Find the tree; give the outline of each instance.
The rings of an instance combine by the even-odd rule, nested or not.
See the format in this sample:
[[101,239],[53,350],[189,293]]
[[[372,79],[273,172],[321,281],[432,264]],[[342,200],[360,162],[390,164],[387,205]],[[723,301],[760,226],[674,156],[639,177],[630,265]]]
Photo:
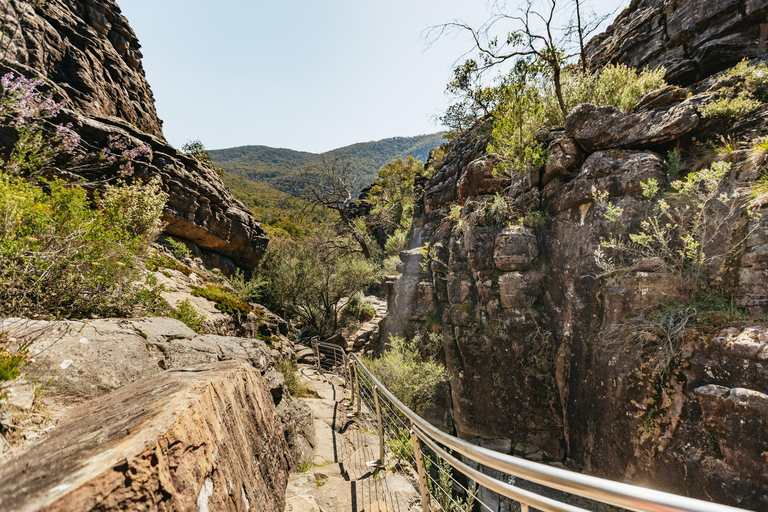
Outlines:
[[373,264],[358,253],[346,254],[332,247],[329,241],[334,239],[335,235],[326,231],[318,233],[314,237],[302,240],[274,239],[262,263],[261,275],[269,282],[265,294],[265,300],[268,306],[290,317],[299,319],[311,333],[321,335],[333,334],[337,328],[341,300],[358,292],[376,277],[376,270]]
[[[326,208],[336,211],[339,215],[339,236],[326,240],[329,246],[346,254],[360,253],[367,259],[371,258],[370,242],[368,237],[347,213],[348,208],[352,201],[353,179],[351,175],[349,162],[338,158],[329,161],[322,155],[318,163],[307,168],[298,176],[302,189],[299,196],[312,206],[311,208],[319,207]],[[355,243],[349,243],[350,237]]]
[[204,144],[199,140],[189,141],[182,145],[181,151],[192,156],[202,164],[209,167],[214,170],[219,177],[223,176],[224,172],[222,168],[215,166]]
[[[427,33],[427,44],[432,44],[447,32],[460,31],[469,33],[473,42],[473,51],[478,54],[477,58],[470,58],[454,69],[454,78],[447,87],[449,93],[461,95],[463,99],[450,108],[441,119],[453,128],[466,125],[468,117],[479,112],[487,114],[499,99],[493,88],[486,87],[482,78],[484,72],[510,62],[517,66],[522,62],[532,65],[543,65],[551,82],[558,105],[563,115],[567,114],[566,103],[563,98],[561,77],[565,66],[572,58],[579,56],[583,71],[587,69],[584,40],[592,33],[612,14],[584,16],[585,0],[526,0],[514,15],[506,12],[506,2],[497,1],[493,4],[494,12],[489,20],[479,28],[475,28],[462,21],[457,20],[430,28]],[[515,25],[514,29],[506,32],[501,39],[496,32],[498,25]],[[570,21],[564,25],[557,22],[567,17]],[[570,4],[572,12],[566,12]]]
[[412,156],[408,156],[405,160],[398,159],[388,163],[378,172],[378,176],[368,195],[368,199],[374,206],[372,213],[375,222],[388,230],[399,227],[409,228],[412,219],[414,200],[414,180],[417,175],[423,172],[424,166],[422,162]]

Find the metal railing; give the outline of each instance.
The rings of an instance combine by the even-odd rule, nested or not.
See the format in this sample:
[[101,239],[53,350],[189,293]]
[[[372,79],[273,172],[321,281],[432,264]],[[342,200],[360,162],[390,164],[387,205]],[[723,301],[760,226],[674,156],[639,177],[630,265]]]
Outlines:
[[[389,446],[391,458],[405,459],[418,475],[416,482],[419,486],[423,510],[472,511],[473,507],[494,512],[494,508],[481,500],[477,485],[519,503],[522,512],[527,512],[530,507],[547,512],[579,512],[588,510],[511,484],[518,478],[541,486],[596,502],[638,512],[744,512],[740,509],[595,477],[504,454],[480,447],[441,431],[416,414],[391,393],[366,367],[356,355],[350,354],[348,361],[345,380],[353,395],[347,405],[356,409],[348,417],[358,417],[361,412],[361,403],[376,419],[379,442],[379,458],[367,464],[378,469],[386,466],[385,448]],[[481,465],[507,475],[506,481],[494,478],[477,469]],[[410,450],[403,447],[404,441],[410,443]],[[466,480],[457,477],[456,472],[464,476]]]
[[336,374],[344,378],[348,378],[349,360],[345,350],[341,346],[329,343],[316,341],[311,344],[315,353],[316,361],[315,365],[318,372],[323,371],[329,373]]

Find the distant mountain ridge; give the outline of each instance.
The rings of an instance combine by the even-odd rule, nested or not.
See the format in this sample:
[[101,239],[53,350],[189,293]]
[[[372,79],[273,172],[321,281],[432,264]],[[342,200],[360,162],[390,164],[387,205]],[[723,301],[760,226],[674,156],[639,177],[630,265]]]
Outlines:
[[230,174],[268,185],[282,192],[295,193],[298,189],[295,176],[302,169],[319,161],[321,155],[328,159],[342,159],[349,162],[358,189],[374,181],[378,171],[387,163],[398,158],[404,158],[410,155],[425,162],[430,150],[446,141],[441,133],[407,137],[396,137],[375,141],[354,144],[319,154],[264,146],[245,146],[209,151],[212,161]]

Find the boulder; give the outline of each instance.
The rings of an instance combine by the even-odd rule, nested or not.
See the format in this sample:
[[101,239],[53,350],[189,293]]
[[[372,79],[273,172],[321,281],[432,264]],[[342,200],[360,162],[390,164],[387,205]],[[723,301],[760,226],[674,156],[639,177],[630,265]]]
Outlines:
[[529,268],[538,257],[538,243],[535,233],[529,228],[522,226],[515,226],[503,230],[496,236],[495,241],[493,259],[495,268],[502,271],[525,270]]
[[568,115],[565,122],[566,133],[588,152],[607,149],[644,149],[673,141],[693,130],[700,123],[696,108],[692,103],[685,102],[666,109],[645,110],[638,112],[624,112],[619,108],[611,106],[597,106],[589,104],[578,105]]
[[572,181],[557,189],[549,202],[549,210],[552,215],[582,205],[589,204],[594,201],[594,192],[608,192],[610,197],[633,196],[642,196],[642,189],[639,184],[652,178],[663,184],[666,179],[666,168],[663,159],[655,153],[649,152],[612,150],[594,153],[585,161],[578,176]]
[[551,142],[548,147],[548,158],[540,185],[544,186],[552,182],[557,179],[564,179],[568,177],[577,169],[583,158],[583,152],[574,139],[567,137],[561,137]]
[[542,291],[543,273],[532,271],[527,272],[510,272],[502,274],[499,279],[499,286],[501,302],[505,308],[523,308],[530,305],[541,295]]
[[[757,433],[764,433],[768,428],[768,395],[759,391],[741,388],[732,388],[711,384],[696,388],[695,392],[701,406],[706,427],[716,441],[725,463],[738,474],[750,475],[751,482],[764,488],[768,485],[768,466],[764,459],[768,451],[768,438]],[[756,454],[762,454],[762,459]]]
[[494,165],[493,161],[486,159],[479,159],[472,162],[468,165],[466,170],[457,183],[458,203],[462,206],[469,197],[490,194],[500,193],[510,186],[511,180],[507,177],[494,171]]
[[288,478],[288,447],[268,389],[258,371],[243,362],[224,362],[159,373],[67,411],[51,434],[22,457],[11,460],[0,468],[0,502],[5,510],[31,511],[36,510],[261,510],[269,512],[282,512],[285,504],[285,490]]
[[638,100],[634,109],[635,112],[665,107],[684,101],[688,96],[688,90],[675,86],[667,86],[647,93]]

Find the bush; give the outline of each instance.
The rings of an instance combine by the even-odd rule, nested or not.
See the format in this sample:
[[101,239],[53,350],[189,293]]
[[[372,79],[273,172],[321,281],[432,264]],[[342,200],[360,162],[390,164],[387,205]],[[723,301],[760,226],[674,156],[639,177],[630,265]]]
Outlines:
[[[130,307],[140,301],[136,296],[143,288],[134,283],[138,277],[137,262],[143,258],[150,233],[137,230],[128,231],[119,210],[120,201],[106,203],[102,211],[92,209],[85,191],[77,186],[69,186],[58,180],[46,183],[47,193],[16,176],[0,173],[0,305],[2,312],[35,316],[55,314],[64,316],[119,315],[129,313]],[[155,187],[120,185],[114,195],[137,196],[147,195],[158,196]]]
[[281,372],[284,377],[285,385],[293,397],[305,397],[310,395],[309,390],[302,384],[297,364],[293,361],[289,360],[280,360],[275,363],[275,369]]
[[258,300],[267,282],[262,276],[254,276],[250,279],[246,278],[242,270],[237,269],[234,275],[229,277],[228,280],[238,295],[248,302],[254,302]]
[[100,203],[104,214],[110,223],[121,228],[133,237],[143,237],[150,239],[159,234],[161,222],[160,218],[165,205],[169,197],[167,193],[163,192],[159,181],[154,181],[144,184],[138,182],[130,184],[107,185],[101,196]]
[[252,306],[230,291],[220,286],[212,284],[207,284],[202,287],[194,287],[192,291],[193,295],[202,297],[215,303],[216,309],[223,312],[234,316],[238,314],[246,315],[253,310]]
[[391,235],[386,240],[384,251],[386,256],[399,256],[400,252],[407,248],[408,236],[408,230],[404,229],[398,229]]
[[376,311],[370,302],[366,301],[361,294],[355,294],[350,299],[348,303],[342,308],[341,313],[344,316],[350,317],[362,322],[363,322],[373,319],[376,315]]
[[626,233],[622,220],[623,210],[609,202],[607,193],[593,190],[596,202],[604,211],[605,218],[612,227],[612,232],[608,239],[601,239],[600,246],[595,252],[596,262],[608,274],[627,268],[635,258],[657,257],[665,264],[667,270],[676,274],[679,278],[681,291],[693,297],[702,284],[706,263],[721,254],[706,254],[705,249],[718,233],[725,222],[745,206],[741,191],[731,193],[721,192],[731,171],[731,164],[726,162],[715,162],[707,169],[689,173],[685,178],[670,183],[671,191],[662,196],[657,180],[650,179],[641,184],[644,196],[652,201],[650,211],[637,232]]
[[447,383],[447,375],[444,366],[433,359],[421,359],[417,350],[399,336],[390,336],[391,347],[378,358],[363,357],[363,361],[367,368],[399,399],[406,405],[417,413],[422,413],[433,405],[439,389]]
[[[488,151],[497,155],[501,159],[496,169],[510,175],[516,172],[523,174],[544,164],[546,160],[546,149],[535,140],[539,129],[563,124],[564,117],[551,84],[539,65],[520,63],[503,81],[501,99],[493,112],[493,129]],[[595,73],[572,69],[564,70],[561,79],[563,98],[567,112],[580,103],[615,106],[624,110],[631,110],[643,95],[666,85],[663,78],[665,69],[637,71],[624,65],[610,65]]]
[[29,357],[26,345],[21,344],[14,339],[8,337],[7,333],[0,333],[0,400],[6,399],[6,395],[4,391],[4,383],[15,380],[21,375],[21,370],[27,362]]
[[184,323],[191,329],[197,333],[204,333],[204,328],[205,316],[199,313],[192,304],[189,299],[180,302],[170,315],[170,317],[178,320]]
[[722,76],[718,81],[727,83],[736,82],[732,85],[726,85],[720,89],[720,97],[698,109],[703,118],[723,118],[727,120],[742,118],[768,100],[768,67],[765,63],[749,64],[748,60],[743,60]]
[[183,242],[175,240],[174,238],[169,237],[165,240],[165,244],[176,259],[183,261],[193,256],[193,254],[189,248]]

